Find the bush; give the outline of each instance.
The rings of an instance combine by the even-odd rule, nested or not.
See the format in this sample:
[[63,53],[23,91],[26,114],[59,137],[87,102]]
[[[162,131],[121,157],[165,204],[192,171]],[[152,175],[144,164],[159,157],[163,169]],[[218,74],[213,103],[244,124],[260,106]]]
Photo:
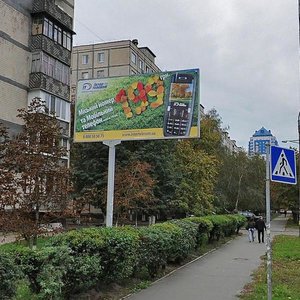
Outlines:
[[17,285],[17,281],[20,277],[20,273],[18,268],[14,263],[13,259],[7,254],[3,253],[0,253],[0,291],[1,299],[9,299],[15,295],[15,293]]
[[65,247],[47,247],[37,250],[33,250],[25,248],[15,254],[15,260],[30,283],[30,288],[32,292],[39,294],[44,299],[60,299],[64,291],[63,289],[65,285],[64,279],[66,276],[68,268],[72,262],[69,249]]
[[138,265],[137,267],[141,269],[145,266],[150,276],[154,277],[160,268],[164,268],[167,262],[179,262],[189,255],[191,251],[195,249],[197,238],[197,225],[183,220],[173,220],[169,222],[157,224],[139,229],[140,241]]
[[189,252],[193,251],[197,246],[198,226],[196,223],[190,222],[185,219],[180,219],[182,220],[173,220],[168,223],[170,223],[175,224],[180,227],[183,231],[183,235],[185,240],[181,242],[185,242],[187,248],[186,251]]
[[105,246],[102,251],[101,256],[103,260],[103,264],[105,277],[105,281],[110,281],[121,280],[130,277],[133,273],[136,268],[139,248],[139,235],[137,230],[131,227],[121,227],[117,228],[116,227],[112,228],[103,228],[102,230],[105,241]]
[[167,257],[167,262],[175,262],[177,263],[181,261],[186,257],[187,257],[190,251],[190,247],[189,242],[190,237],[186,236],[185,237],[184,230],[177,225],[169,222],[164,222],[166,223],[156,224],[151,227],[153,227],[159,230],[168,237],[166,240],[165,248]]
[[167,263],[168,251],[168,246],[170,243],[170,236],[163,231],[159,228],[154,226],[146,227],[139,228],[140,240],[139,253],[138,251],[137,269],[140,270],[144,268],[142,267],[146,267],[148,272],[151,277],[155,276],[160,268],[160,267],[164,267]]
[[136,265],[139,240],[138,232],[134,228],[128,227],[113,227],[111,228],[92,228],[73,231],[56,236],[52,241],[52,245],[56,246],[59,245],[65,245],[71,248],[74,252],[74,256],[81,255],[95,255],[101,258],[101,267],[105,276],[99,277],[99,280],[108,281],[125,279],[132,275]]
[[198,225],[197,243],[197,247],[199,247],[204,244],[205,241],[209,238],[210,234],[213,229],[213,224],[210,220],[206,219],[203,217],[190,217],[185,219],[183,219],[189,222],[192,222]]
[[210,216],[203,217],[203,218],[212,222],[213,226],[213,228],[210,233],[209,240],[210,242],[214,240],[218,241],[221,237],[228,236],[235,230],[235,223],[236,222],[224,215],[212,215]]
[[[239,214],[235,214],[233,215],[227,215],[228,218],[232,219],[235,223],[235,233],[238,234],[241,227],[243,227],[247,221],[247,218],[244,216]],[[232,234],[234,233],[233,231]]]
[[65,295],[71,295],[78,292],[84,292],[94,287],[97,283],[101,279],[103,275],[103,271],[102,260],[99,255],[88,254],[90,255],[85,254],[77,256],[73,252],[72,259],[68,265],[67,271],[64,278],[64,286],[63,290]]

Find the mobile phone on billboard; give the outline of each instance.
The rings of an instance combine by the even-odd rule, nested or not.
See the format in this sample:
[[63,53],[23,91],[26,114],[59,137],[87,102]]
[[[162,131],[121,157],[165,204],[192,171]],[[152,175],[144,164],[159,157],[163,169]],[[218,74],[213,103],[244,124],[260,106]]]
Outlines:
[[188,136],[190,132],[192,122],[195,97],[196,80],[193,74],[181,72],[177,72],[172,75],[169,93],[166,105],[166,110],[164,118],[164,136]]

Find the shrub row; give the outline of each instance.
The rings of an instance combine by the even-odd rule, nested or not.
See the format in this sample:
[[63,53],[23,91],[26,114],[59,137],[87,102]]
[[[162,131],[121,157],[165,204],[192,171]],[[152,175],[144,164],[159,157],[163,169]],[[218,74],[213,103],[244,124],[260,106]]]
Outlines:
[[12,283],[20,276],[18,271],[12,271],[18,266],[29,282],[31,291],[38,295],[43,299],[66,299],[72,294],[85,291],[100,283],[107,283],[117,281],[136,276],[143,270],[151,276],[155,276],[160,268],[164,268],[169,263],[177,263],[183,260],[196,249],[206,242],[210,242],[224,236],[228,236],[237,232],[246,219],[242,216],[236,215],[215,215],[203,217],[192,217],[179,220],[174,220],[141,228],[125,227],[101,228],[90,228],[63,233],[53,237],[46,247],[33,251],[29,249],[19,247],[14,250],[10,249],[10,257],[5,254],[0,255],[0,263],[9,266],[0,270],[0,283],[4,277],[7,282],[4,289],[0,284],[0,294],[7,290],[7,299],[11,296],[14,287]]

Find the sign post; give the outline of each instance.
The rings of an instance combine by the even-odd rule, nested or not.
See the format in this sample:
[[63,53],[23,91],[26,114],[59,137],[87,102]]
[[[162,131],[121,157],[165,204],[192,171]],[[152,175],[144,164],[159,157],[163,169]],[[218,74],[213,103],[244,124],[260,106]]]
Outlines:
[[275,146],[270,146],[270,144],[265,145],[267,149],[266,156],[266,215],[267,241],[266,245],[267,249],[267,278],[268,300],[272,300],[272,260],[271,237],[271,220],[270,197],[270,180],[276,182],[291,184],[297,184],[296,170],[296,166],[295,151],[291,149],[288,149]]
[[272,263],[271,242],[271,219],[270,198],[270,144],[267,144],[266,147],[266,236],[267,258],[267,282],[268,300],[272,300]]

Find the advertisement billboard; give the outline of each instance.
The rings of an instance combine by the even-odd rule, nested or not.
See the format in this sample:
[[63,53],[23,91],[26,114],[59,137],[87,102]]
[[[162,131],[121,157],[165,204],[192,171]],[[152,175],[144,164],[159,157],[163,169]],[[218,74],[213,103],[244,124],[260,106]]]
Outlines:
[[135,140],[181,138],[190,138],[199,137],[200,130],[199,73],[199,69],[190,69],[192,70],[175,71],[135,75],[129,76],[79,80],[77,87],[77,98],[75,106],[74,142],[90,142],[110,140]]

